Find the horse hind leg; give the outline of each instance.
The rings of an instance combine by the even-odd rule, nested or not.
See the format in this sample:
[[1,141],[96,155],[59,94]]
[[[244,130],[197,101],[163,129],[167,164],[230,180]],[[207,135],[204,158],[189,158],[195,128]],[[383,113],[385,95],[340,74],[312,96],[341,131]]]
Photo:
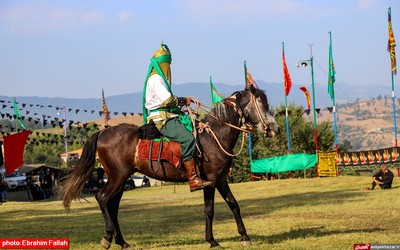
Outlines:
[[239,205],[232,193],[229,187],[227,180],[224,181],[223,181],[217,186],[217,190],[218,190],[222,197],[228,205],[230,209],[234,216],[237,225],[238,231],[238,232],[241,236],[241,242],[242,246],[250,246],[251,244],[250,238],[247,234],[242,218]]
[[124,240],[122,233],[120,229],[118,218],[118,213],[119,207],[123,192],[123,188],[120,189],[110,200],[108,204],[108,208],[110,212],[111,218],[113,222],[115,231],[115,240],[116,244],[120,245],[123,250],[130,250],[131,246]]
[[111,187],[108,182],[103,189],[99,191],[96,195],[96,199],[98,202],[102,212],[104,218],[106,230],[106,235],[102,238],[101,242],[101,246],[106,249],[110,248],[112,241],[114,234],[115,236],[115,242],[119,245],[125,250],[131,249],[129,244],[124,241],[119,225],[118,218],[118,213],[120,201],[123,193],[122,185],[116,189]]
[[100,190],[95,196],[96,199],[102,212],[103,217],[104,219],[106,231],[106,235],[102,238],[101,242],[101,246],[105,249],[109,249],[110,248],[114,233],[114,226],[113,226],[111,217],[107,207],[107,202],[108,204],[109,199],[105,194],[104,192],[105,186],[104,189]]

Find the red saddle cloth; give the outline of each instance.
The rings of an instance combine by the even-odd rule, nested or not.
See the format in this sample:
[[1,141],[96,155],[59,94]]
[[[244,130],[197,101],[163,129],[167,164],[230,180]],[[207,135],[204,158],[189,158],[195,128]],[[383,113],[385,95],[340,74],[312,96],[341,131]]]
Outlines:
[[[176,166],[180,165],[181,159],[180,146],[178,142],[172,141],[162,140],[161,155],[160,152],[160,142],[154,140],[152,144],[151,155],[151,159],[155,161],[162,160],[167,161]],[[137,157],[140,159],[144,159],[148,160],[149,159],[151,140],[140,139],[137,148]]]

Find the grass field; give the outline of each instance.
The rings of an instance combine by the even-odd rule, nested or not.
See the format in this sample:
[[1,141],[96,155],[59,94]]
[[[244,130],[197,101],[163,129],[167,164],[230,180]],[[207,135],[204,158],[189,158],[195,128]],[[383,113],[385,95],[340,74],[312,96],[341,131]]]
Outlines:
[[[353,244],[358,243],[387,244],[400,244],[400,198],[400,177],[395,177],[393,190],[385,190],[363,191],[371,182],[371,177],[336,177],[336,178],[290,179],[232,184],[231,188],[240,205],[243,218],[253,245],[245,249],[353,249]],[[208,249],[209,245],[205,240],[202,192],[190,193],[187,185],[142,188],[125,192],[121,202],[120,223],[126,240],[135,249]],[[101,249],[99,242],[104,233],[103,219],[94,197],[88,196],[90,203],[82,202],[73,202],[69,215],[64,211],[60,201],[54,200],[32,202],[20,201],[13,201],[13,196],[18,196],[18,192],[9,192],[10,201],[0,206],[0,238],[33,237],[55,237],[69,238],[71,242],[71,249]],[[240,244],[235,222],[231,212],[217,193],[214,222],[214,237],[225,249],[243,249]],[[120,249],[118,245],[113,244],[110,249]]]

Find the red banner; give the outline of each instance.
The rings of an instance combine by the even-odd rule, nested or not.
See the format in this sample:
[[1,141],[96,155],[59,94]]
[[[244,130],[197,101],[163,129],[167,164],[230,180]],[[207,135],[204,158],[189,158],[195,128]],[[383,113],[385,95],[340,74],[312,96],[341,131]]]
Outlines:
[[23,155],[26,142],[30,133],[30,130],[25,130],[25,131],[7,136],[4,137],[4,158],[6,173],[7,175],[13,173],[15,169],[20,167],[23,163]]

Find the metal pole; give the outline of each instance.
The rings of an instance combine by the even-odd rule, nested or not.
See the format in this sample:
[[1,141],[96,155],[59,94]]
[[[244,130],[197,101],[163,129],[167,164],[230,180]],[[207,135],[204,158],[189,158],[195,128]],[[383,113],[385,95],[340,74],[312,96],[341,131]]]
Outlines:
[[69,171],[68,161],[69,162],[68,148],[67,133],[67,124],[66,107],[65,104],[63,108],[64,114],[64,141],[65,145],[66,159],[67,175]]
[[[317,122],[316,112],[315,103],[315,89],[314,84],[315,86],[314,77],[314,73],[313,60],[313,56],[310,57],[312,83],[312,90],[313,108],[313,118],[314,134],[315,146],[315,150],[317,158],[318,160],[318,139]],[[316,174],[318,178],[319,176],[318,167],[318,163],[317,161],[316,170]]]

